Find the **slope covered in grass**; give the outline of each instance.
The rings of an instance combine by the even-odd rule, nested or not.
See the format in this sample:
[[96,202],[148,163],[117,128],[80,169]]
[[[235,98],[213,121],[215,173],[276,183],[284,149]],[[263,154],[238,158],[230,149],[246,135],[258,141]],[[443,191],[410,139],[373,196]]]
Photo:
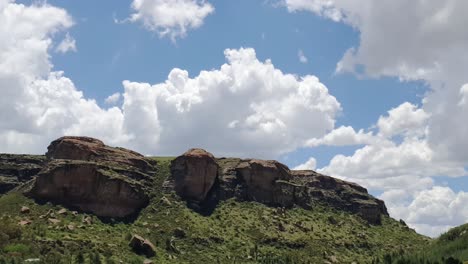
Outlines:
[[388,254],[380,259],[380,263],[397,263],[420,264],[418,263],[427,264],[425,263],[434,264],[455,264],[468,263],[468,224],[466,224],[453,228],[436,239],[420,250],[410,253],[404,253]]
[[[128,263],[143,263],[145,257],[134,254],[128,244],[132,234],[138,234],[150,240],[157,247],[157,254],[152,260],[156,263],[323,263],[327,261],[331,263],[371,263],[373,259],[389,252],[407,252],[417,250],[428,244],[429,239],[416,233],[404,225],[388,217],[384,217],[381,225],[370,225],[357,215],[320,206],[307,210],[301,208],[285,209],[270,207],[254,202],[240,202],[229,200],[221,202],[210,216],[201,215],[191,210],[174,194],[165,193],[162,189],[164,180],[168,177],[171,158],[155,158],[158,162],[158,171],[154,178],[152,197],[149,206],[142,210],[135,220],[127,223],[108,219],[104,222],[94,216],[81,213],[73,214],[69,209],[65,215],[57,213],[64,207],[48,203],[40,205],[18,193],[10,193],[0,198],[0,262],[15,263],[23,263],[24,259],[39,258],[42,263]],[[22,206],[28,206],[31,213],[25,214],[20,212]],[[32,223],[22,227],[17,223],[28,220]],[[59,219],[58,224],[49,219]]]

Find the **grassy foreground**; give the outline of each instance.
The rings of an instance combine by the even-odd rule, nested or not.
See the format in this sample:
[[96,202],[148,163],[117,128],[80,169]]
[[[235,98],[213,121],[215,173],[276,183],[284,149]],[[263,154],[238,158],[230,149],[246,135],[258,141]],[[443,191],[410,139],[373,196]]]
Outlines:
[[[105,222],[91,215],[80,213],[74,214],[69,210],[64,214],[58,214],[62,206],[50,204],[40,205],[18,193],[11,193],[0,197],[0,263],[23,263],[27,259],[34,259],[39,263],[143,263],[145,257],[134,254],[128,244],[132,234],[138,234],[150,240],[157,248],[157,255],[151,260],[155,263],[328,263],[371,263],[376,258],[392,252],[414,252],[429,244],[430,240],[391,218],[384,218],[382,226],[371,226],[356,215],[323,207],[316,207],[311,210],[296,208],[288,210],[268,207],[258,203],[230,200],[220,203],[211,216],[200,215],[187,208],[184,202],[173,194],[164,194],[161,185],[169,174],[170,158],[155,158],[158,162],[158,172],[154,179],[152,199],[150,205],[142,211],[134,222],[126,223],[109,220]],[[24,214],[20,213],[22,205],[30,208],[30,213]],[[27,220],[32,223],[22,226],[17,223]],[[49,218],[61,220],[55,223]]]

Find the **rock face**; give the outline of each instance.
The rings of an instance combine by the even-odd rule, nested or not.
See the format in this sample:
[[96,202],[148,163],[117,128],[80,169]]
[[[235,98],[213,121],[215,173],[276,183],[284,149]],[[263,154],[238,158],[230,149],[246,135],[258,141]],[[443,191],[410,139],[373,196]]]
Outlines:
[[53,201],[67,206],[76,207],[86,212],[90,212],[98,216],[120,218],[129,216],[137,212],[147,204],[149,200],[147,189],[151,184],[153,176],[156,170],[154,162],[135,152],[120,148],[108,147],[98,140],[84,137],[63,137],[51,143],[46,154],[48,161],[37,177],[32,188],[26,195],[42,200]]
[[292,171],[293,178],[292,181],[295,185],[294,191],[296,194],[294,202],[303,206],[309,203],[317,203],[322,202],[335,208],[355,213],[359,215],[370,223],[377,224],[381,224],[381,215],[388,215],[386,207],[383,201],[375,198],[369,194],[365,188],[354,183],[348,182],[328,176],[320,174],[314,171],[308,170]]
[[[233,198],[243,201],[256,201],[272,206],[291,207],[295,205],[308,209],[321,205],[327,206],[357,214],[372,224],[381,224],[381,215],[388,215],[384,202],[369,195],[366,189],[356,184],[344,181],[312,171],[291,171],[287,166],[276,161],[270,161],[251,159],[223,158],[213,160],[211,154],[201,150],[196,151],[203,154],[206,160],[190,159],[186,156],[191,150],[175,160],[172,165],[172,178],[190,179],[175,181],[173,186],[177,193],[183,198],[197,199],[201,202],[205,201],[222,200]],[[207,169],[202,168],[209,163],[211,176],[207,177]],[[215,167],[219,167],[217,173],[211,172]],[[190,162],[191,171],[186,164]],[[209,182],[205,181],[208,177]]]
[[0,195],[1,195],[32,179],[42,168],[45,161],[45,157],[36,155],[22,155],[4,154],[0,154]]
[[266,203],[275,203],[275,195],[277,188],[277,181],[282,180],[288,181],[291,177],[288,167],[276,161],[268,161],[253,159],[251,160],[245,160],[240,162],[235,168],[235,170],[239,178],[245,185],[247,189],[246,192],[248,199]]
[[218,166],[215,159],[212,154],[200,149],[190,149],[182,155],[176,158],[171,164],[171,174],[174,187],[177,194],[186,199],[198,201],[203,201],[215,182],[218,171]]
[[107,146],[100,140],[88,137],[63,137],[54,141],[48,146],[48,150],[45,156],[50,160],[59,159],[76,160],[91,161],[113,165],[119,164],[121,166],[127,166],[132,167],[140,171],[153,170],[155,163],[147,159],[142,155],[134,151],[122,148],[111,147]]

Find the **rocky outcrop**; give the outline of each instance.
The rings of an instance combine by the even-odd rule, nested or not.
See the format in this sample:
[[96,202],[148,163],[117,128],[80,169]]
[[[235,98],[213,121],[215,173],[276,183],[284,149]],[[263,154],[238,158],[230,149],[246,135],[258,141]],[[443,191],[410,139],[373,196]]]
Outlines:
[[276,161],[269,161],[253,159],[251,160],[243,160],[234,168],[240,180],[246,187],[246,193],[249,200],[253,200],[265,203],[275,203],[275,197],[277,189],[277,181],[281,180],[288,181],[291,177],[290,172],[287,166]]
[[[214,161],[219,167],[217,175],[211,171],[210,182],[206,185],[206,171],[200,168],[207,162],[193,159],[190,166],[198,169],[189,174],[187,169],[174,170],[172,177],[185,178],[190,178],[190,184],[179,180],[183,185],[174,184],[174,189],[182,198],[193,197],[193,193],[200,194],[197,198],[200,202],[222,200],[233,198],[243,201],[256,201],[272,206],[290,207],[296,205],[308,209],[322,205],[327,206],[357,214],[372,224],[380,224],[382,215],[388,215],[387,210],[383,202],[368,194],[366,189],[356,184],[344,181],[312,171],[298,171],[290,170],[287,166],[276,161],[270,161],[251,159],[221,158]],[[186,155],[190,151],[173,161],[172,168],[181,167],[187,159]],[[211,159],[212,155],[198,149],[198,152],[210,157],[210,166],[215,167]],[[212,185],[211,189],[205,189]]]
[[137,212],[147,204],[149,200],[148,192],[152,182],[152,178],[156,170],[155,162],[135,152],[121,148],[113,148],[105,145],[99,140],[83,137],[65,137],[52,142],[46,155],[48,160],[44,167],[39,173],[31,189],[26,194],[32,197],[41,200],[51,201],[65,205],[78,208],[86,212],[90,212],[101,217],[124,218]]
[[54,141],[48,146],[48,150],[45,156],[50,160],[61,159],[74,160],[91,161],[98,162],[102,164],[117,165],[121,167],[127,166],[144,172],[154,170],[155,163],[136,152],[127,149],[116,147],[111,147],[107,146],[100,140],[88,137],[63,137]]
[[156,255],[156,247],[148,240],[138,235],[133,235],[129,243],[129,245],[135,253],[142,255],[144,255],[147,257],[152,257]]
[[381,220],[381,215],[388,215],[386,207],[383,201],[376,198],[370,195],[365,188],[356,184],[328,176],[309,170],[300,170],[298,171],[292,171],[292,182],[297,186],[296,190],[295,203],[302,205],[321,203],[339,209],[355,213],[359,215],[370,223],[375,224],[380,224]]
[[198,201],[203,201],[215,182],[218,171],[218,166],[215,159],[212,154],[200,149],[191,149],[182,155],[173,160],[171,164],[171,180],[177,194],[186,199]]
[[4,154],[0,154],[0,195],[1,195],[7,192],[32,179],[42,168],[45,161],[45,157],[37,155],[24,155]]

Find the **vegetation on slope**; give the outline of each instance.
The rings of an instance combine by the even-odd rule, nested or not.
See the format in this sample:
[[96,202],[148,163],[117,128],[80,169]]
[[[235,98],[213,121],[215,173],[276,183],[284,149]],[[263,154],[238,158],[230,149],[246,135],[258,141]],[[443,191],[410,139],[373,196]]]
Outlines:
[[390,264],[394,263],[403,264],[420,264],[418,263],[427,264],[457,264],[468,263],[468,224],[467,224],[453,228],[446,233],[441,235],[440,237],[434,240],[420,251],[408,254],[403,252],[395,254],[387,254],[378,261],[374,261],[377,263],[386,263]]
[[[110,218],[104,222],[94,216],[81,213],[75,214],[69,211],[65,214],[58,213],[62,207],[48,203],[40,205],[18,193],[10,193],[0,198],[0,263],[22,263],[26,259],[40,259],[40,263],[123,263],[143,263],[144,257],[135,254],[128,245],[130,238],[133,234],[138,234],[150,240],[157,247],[157,254],[152,260],[156,263],[323,263],[327,261],[331,263],[370,263],[376,258],[390,252],[408,252],[421,249],[429,240],[400,223],[385,216],[381,225],[372,226],[356,215],[322,206],[307,210],[300,208],[286,209],[269,207],[255,202],[239,202],[232,200],[221,202],[211,215],[204,216],[194,212],[174,194],[165,194],[162,189],[163,183],[169,174],[170,158],[155,158],[158,162],[158,171],[153,183],[153,191],[150,205],[142,210],[135,221],[127,223],[114,221]],[[20,213],[22,205],[29,207],[31,213],[25,214]],[[23,220],[30,220],[31,224],[21,226],[17,223]],[[57,219],[61,221],[56,223],[49,219]]]

